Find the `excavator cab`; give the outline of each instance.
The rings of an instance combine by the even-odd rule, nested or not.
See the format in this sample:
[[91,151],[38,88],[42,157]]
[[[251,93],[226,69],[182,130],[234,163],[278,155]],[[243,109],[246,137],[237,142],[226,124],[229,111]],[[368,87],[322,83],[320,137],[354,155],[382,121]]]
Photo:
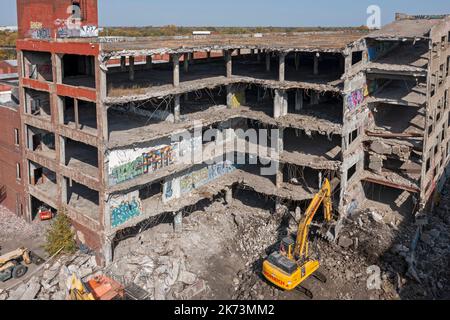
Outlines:
[[290,236],[288,236],[283,239],[280,244],[280,252],[281,254],[286,256],[289,259],[293,260],[293,256],[295,247],[295,240]]

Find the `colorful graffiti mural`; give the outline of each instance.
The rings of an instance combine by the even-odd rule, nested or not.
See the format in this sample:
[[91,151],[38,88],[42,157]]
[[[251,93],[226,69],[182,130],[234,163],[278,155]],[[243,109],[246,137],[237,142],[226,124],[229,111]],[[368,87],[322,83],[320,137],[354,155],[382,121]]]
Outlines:
[[350,111],[356,110],[359,106],[361,106],[365,99],[365,93],[366,89],[365,88],[361,88],[354,91],[347,95],[346,99],[347,103],[347,106]]
[[126,196],[118,198],[112,201],[111,207],[111,224],[113,228],[115,228],[138,216],[142,215],[142,206],[139,197],[139,193],[133,193]]
[[109,179],[110,185],[115,185],[135,178],[142,175],[154,172],[170,165],[174,164],[176,156],[176,145],[171,145],[143,152],[133,160],[118,166],[111,168]]
[[232,162],[228,161],[225,161],[220,163],[208,166],[194,172],[189,173],[182,176],[166,182],[164,186],[164,200],[169,201],[173,199],[178,198],[185,194],[189,193],[211,182],[220,177],[232,172],[236,170],[236,166]]

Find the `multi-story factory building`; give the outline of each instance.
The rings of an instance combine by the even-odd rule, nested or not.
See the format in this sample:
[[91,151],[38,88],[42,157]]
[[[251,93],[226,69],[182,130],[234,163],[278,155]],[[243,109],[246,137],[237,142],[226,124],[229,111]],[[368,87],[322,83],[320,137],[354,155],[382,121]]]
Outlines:
[[222,194],[231,202],[234,191],[244,188],[274,199],[279,207],[304,207],[317,191],[323,178],[329,178],[333,185],[337,224],[330,234],[336,236],[342,218],[371,201],[385,202],[414,214],[428,204],[448,164],[448,80],[450,19],[446,17],[421,17],[399,16],[395,22],[374,33],[353,30],[291,34],[219,35],[198,35],[168,38],[98,38],[97,5],[96,0],[64,1],[18,0],[19,38],[17,43],[21,102],[20,113],[23,136],[23,171],[27,201],[26,210],[29,220],[34,219],[39,205],[46,204],[56,211],[65,209],[73,221],[79,241],[96,252],[100,260],[107,264],[113,257],[114,244],[128,228],[143,228],[150,219],[164,215],[172,216],[176,227],[180,227],[184,209]]

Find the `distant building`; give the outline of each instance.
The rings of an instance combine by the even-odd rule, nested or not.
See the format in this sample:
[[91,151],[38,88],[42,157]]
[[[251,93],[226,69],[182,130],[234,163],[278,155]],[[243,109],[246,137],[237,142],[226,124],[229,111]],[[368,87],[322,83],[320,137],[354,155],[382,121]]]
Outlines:
[[212,34],[211,31],[193,31],[193,33],[191,34],[196,35],[210,35]]
[[18,31],[18,27],[16,26],[0,26],[0,31],[14,32]]
[[[2,85],[3,90],[0,93],[0,122],[2,129],[0,136],[0,204],[19,216],[24,216],[25,212],[25,203],[23,179],[24,179],[22,164],[21,137],[21,131],[19,107],[18,92],[17,87],[9,88],[9,90],[4,90],[7,86]],[[17,81],[17,73],[14,80]],[[0,75],[0,81],[4,81]]]

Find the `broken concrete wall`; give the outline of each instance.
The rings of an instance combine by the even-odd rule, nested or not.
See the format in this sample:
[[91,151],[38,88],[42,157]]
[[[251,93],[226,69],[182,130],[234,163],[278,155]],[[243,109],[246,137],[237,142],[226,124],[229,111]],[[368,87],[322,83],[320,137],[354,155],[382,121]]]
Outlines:
[[[428,77],[426,119],[426,133],[424,139],[424,147],[422,171],[421,190],[422,190],[420,199],[422,208],[424,207],[436,189],[438,182],[445,171],[449,158],[448,146],[449,142],[449,138],[447,134],[443,134],[447,127],[448,119],[448,112],[444,112],[445,117],[436,118],[449,103],[442,100],[448,99],[448,87],[449,89],[448,77],[444,67],[447,63],[450,52],[449,32],[450,28],[450,17],[446,17],[443,21],[432,28],[430,34],[431,41],[430,46],[431,49],[429,57],[428,70]],[[431,164],[429,168],[427,164]],[[428,174],[433,171],[433,174]]]

